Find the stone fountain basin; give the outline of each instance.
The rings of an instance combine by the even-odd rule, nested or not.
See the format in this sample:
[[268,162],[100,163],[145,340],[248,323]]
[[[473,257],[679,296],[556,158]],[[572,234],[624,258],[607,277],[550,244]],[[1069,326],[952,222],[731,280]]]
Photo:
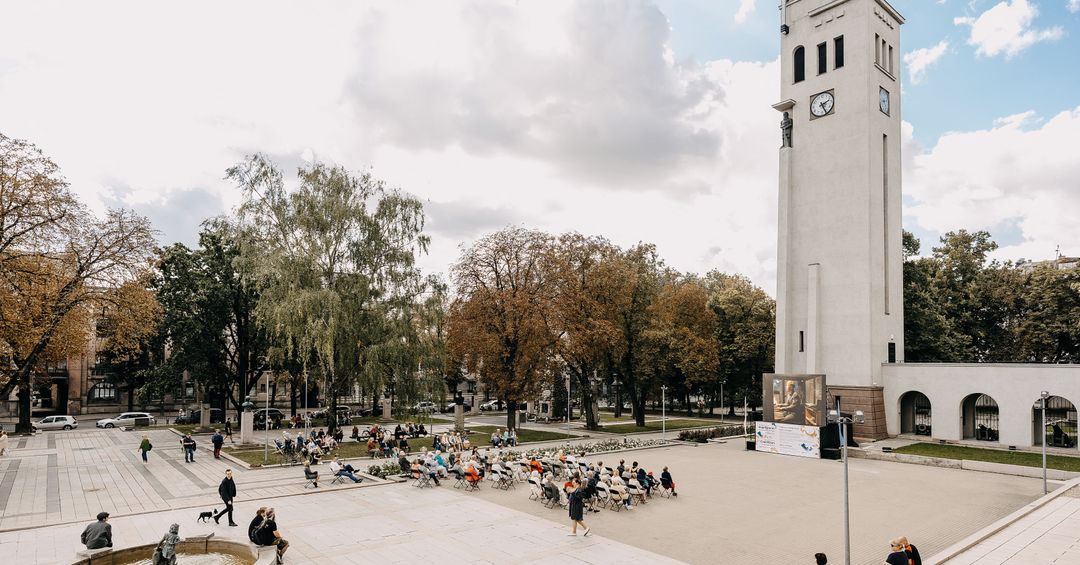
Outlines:
[[[198,536],[181,539],[176,548],[178,554],[197,556],[211,554],[216,554],[230,557],[227,562],[223,558],[221,562],[239,565],[265,565],[274,562],[275,550],[271,547],[259,551],[253,544],[216,539],[212,535]],[[158,543],[154,543],[118,549],[110,548],[83,551],[78,553],[80,559],[71,565],[125,565],[141,562],[150,563]],[[182,556],[176,564],[183,565],[184,561]]]

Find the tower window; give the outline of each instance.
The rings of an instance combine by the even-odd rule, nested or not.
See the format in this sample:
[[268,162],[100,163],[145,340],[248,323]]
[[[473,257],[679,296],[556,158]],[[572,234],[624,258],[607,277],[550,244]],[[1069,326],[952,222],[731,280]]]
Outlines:
[[888,69],[890,74],[894,74],[893,55],[893,48],[890,44],[888,47]]
[[804,352],[805,350],[805,340],[804,331],[799,331],[799,352]]
[[879,65],[881,60],[880,55],[880,36],[877,34],[875,34],[874,44],[875,50],[875,63]]
[[803,81],[805,78],[805,51],[803,47],[799,46],[794,50],[793,57],[794,81],[796,83]]
[[824,74],[827,70],[827,43],[822,43],[817,45],[817,71],[819,75]]
[[834,69],[838,69],[844,67],[844,42],[843,35],[834,39]]

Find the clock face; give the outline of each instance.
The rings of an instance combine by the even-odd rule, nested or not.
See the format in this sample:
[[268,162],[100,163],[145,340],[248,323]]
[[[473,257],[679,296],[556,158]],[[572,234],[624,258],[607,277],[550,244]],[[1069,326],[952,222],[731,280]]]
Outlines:
[[883,88],[879,88],[879,107],[881,111],[887,115],[889,115],[890,109],[890,103],[889,92]]
[[831,113],[834,107],[834,95],[830,92],[823,92],[814,96],[811,101],[810,109],[813,116],[817,117],[821,117]]

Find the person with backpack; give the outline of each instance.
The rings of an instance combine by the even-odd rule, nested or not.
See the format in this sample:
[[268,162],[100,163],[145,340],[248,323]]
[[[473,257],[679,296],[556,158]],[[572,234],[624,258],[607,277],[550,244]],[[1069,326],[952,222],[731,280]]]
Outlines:
[[215,432],[211,439],[214,448],[213,453],[215,459],[220,459],[220,452],[223,446],[224,441],[224,437],[219,430],[215,430]]
[[152,449],[152,445],[149,439],[147,434],[143,434],[143,438],[138,448],[139,451],[141,451],[141,456],[144,464],[148,462],[148,452]]
[[248,537],[251,542],[258,544],[257,539],[257,532],[263,523],[267,507],[260,507],[257,511],[255,516],[248,526]]
[[181,440],[182,447],[185,453],[185,462],[194,462],[194,454],[196,447],[196,443],[190,434],[185,434]]

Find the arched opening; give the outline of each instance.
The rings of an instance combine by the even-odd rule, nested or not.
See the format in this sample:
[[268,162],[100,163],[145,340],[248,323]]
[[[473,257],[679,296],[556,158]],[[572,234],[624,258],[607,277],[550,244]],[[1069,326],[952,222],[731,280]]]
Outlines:
[[100,382],[91,387],[87,394],[87,403],[100,403],[105,404],[118,402],[118,392],[116,386],[110,383],[104,382]]
[[805,78],[805,51],[802,46],[798,46],[793,53],[793,59],[794,81],[796,83],[803,81]]
[[1077,412],[1075,406],[1067,399],[1057,396],[1051,396],[1047,398],[1046,411],[1046,428],[1042,429],[1042,402],[1040,398],[1034,402],[1032,410],[1033,436],[1033,445],[1040,447],[1045,440],[1048,446],[1053,447],[1074,448],[1077,444]]
[[994,399],[988,395],[980,393],[976,393],[967,396],[962,403],[961,410],[962,438],[967,439],[973,439],[983,441],[999,441],[999,410],[998,405]]
[[931,436],[932,432],[931,421],[931,403],[926,395],[917,391],[909,391],[900,397],[900,433]]

